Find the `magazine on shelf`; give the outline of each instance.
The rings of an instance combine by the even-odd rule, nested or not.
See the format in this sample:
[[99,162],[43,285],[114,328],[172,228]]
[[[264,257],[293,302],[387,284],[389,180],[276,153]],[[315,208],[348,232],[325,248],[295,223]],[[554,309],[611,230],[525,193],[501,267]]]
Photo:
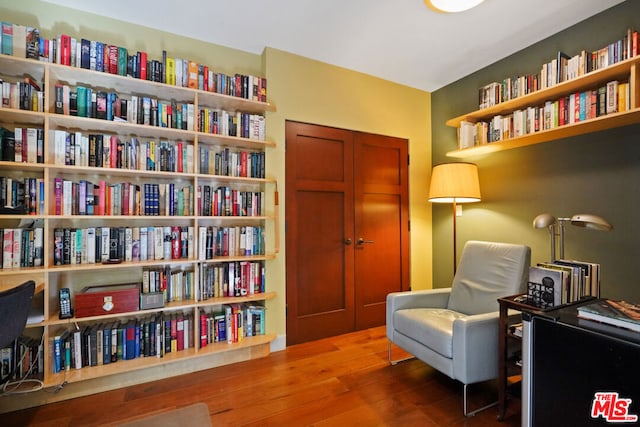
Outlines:
[[626,328],[640,333],[640,304],[631,303],[623,300],[604,299],[600,299],[591,303],[578,307],[578,317]]

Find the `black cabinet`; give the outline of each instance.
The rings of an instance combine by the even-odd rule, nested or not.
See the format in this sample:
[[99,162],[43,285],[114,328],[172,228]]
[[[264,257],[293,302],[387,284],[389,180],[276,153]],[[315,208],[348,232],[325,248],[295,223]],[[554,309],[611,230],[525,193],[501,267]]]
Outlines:
[[544,313],[523,313],[524,323],[523,394],[523,425],[542,426],[581,426],[634,423],[640,421],[640,334],[620,328],[578,318],[575,305]]

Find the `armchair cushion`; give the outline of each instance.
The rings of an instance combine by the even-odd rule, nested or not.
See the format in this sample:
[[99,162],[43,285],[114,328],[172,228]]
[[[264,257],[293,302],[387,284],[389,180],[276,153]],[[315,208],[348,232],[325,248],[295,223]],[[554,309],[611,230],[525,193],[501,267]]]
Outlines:
[[400,310],[395,313],[395,327],[398,332],[410,337],[419,342],[425,343],[429,343],[429,348],[447,358],[452,358],[453,354],[453,325],[455,320],[466,316],[466,315],[446,309],[432,308],[416,308]]
[[448,303],[448,309],[470,315],[490,312],[498,310],[497,298],[523,292],[526,283],[530,261],[530,250],[523,250],[523,245],[489,242],[469,241],[465,246],[458,269],[454,278],[450,297]]

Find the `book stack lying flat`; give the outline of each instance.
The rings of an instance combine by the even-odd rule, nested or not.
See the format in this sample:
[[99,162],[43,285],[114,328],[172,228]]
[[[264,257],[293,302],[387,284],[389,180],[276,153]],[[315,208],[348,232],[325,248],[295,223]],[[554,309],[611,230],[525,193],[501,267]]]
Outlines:
[[620,300],[605,299],[601,299],[577,308],[578,317],[626,328],[640,333],[640,304],[635,304]]

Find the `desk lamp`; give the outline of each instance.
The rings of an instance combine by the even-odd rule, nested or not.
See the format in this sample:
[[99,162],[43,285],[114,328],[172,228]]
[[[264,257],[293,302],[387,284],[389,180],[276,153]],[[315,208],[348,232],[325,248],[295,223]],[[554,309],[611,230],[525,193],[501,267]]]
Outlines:
[[[612,229],[612,225],[603,218],[592,214],[576,214],[568,218],[556,218],[548,213],[542,213],[535,217],[533,221],[533,227],[537,229],[548,228],[550,234],[551,248],[551,261],[564,258],[564,230],[566,222],[576,226],[601,231],[608,231]],[[559,258],[556,258],[556,251],[557,243],[559,243]]]

